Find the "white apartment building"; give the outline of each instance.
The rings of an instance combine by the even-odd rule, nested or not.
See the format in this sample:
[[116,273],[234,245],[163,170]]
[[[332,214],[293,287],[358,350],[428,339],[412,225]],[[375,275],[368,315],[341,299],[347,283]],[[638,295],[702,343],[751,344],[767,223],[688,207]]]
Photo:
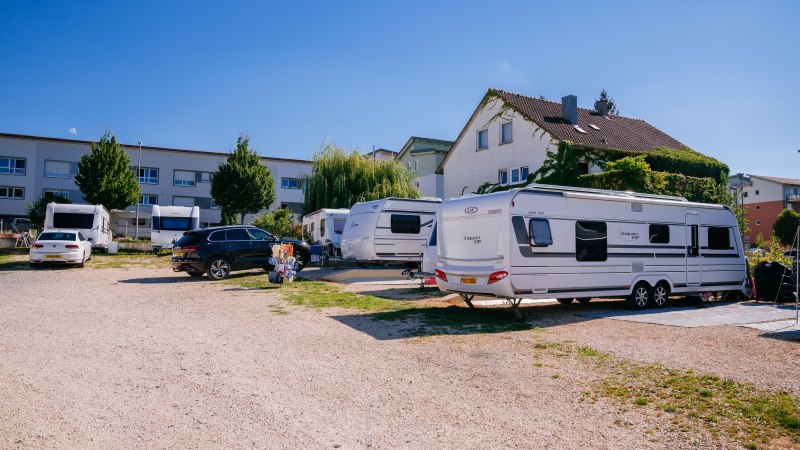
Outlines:
[[[79,159],[91,149],[90,141],[0,133],[0,220],[27,216],[26,206],[40,197],[64,196],[74,203],[83,203],[83,198],[74,180]],[[141,167],[138,176],[141,188],[140,212],[149,217],[150,205],[199,206],[201,213],[201,225],[212,225],[220,222],[220,213],[210,196],[210,176],[226,158],[227,152],[216,152],[141,146]],[[275,181],[276,201],[269,208],[284,207],[301,214],[304,198],[302,178],[311,173],[311,162],[307,160],[284,158],[262,157],[262,161],[270,170]],[[136,169],[139,158],[139,145],[120,145],[131,159],[132,171]]]

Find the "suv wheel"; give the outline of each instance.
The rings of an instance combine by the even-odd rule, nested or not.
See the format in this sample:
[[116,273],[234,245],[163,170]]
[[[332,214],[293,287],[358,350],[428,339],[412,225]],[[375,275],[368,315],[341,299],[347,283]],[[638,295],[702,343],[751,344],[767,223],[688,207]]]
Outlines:
[[207,265],[207,274],[210,279],[215,280],[222,280],[228,277],[231,271],[231,267],[229,262],[225,258],[221,257],[215,257],[210,260]]
[[303,268],[306,262],[303,255],[300,251],[295,251],[294,256],[296,263],[297,270],[295,271],[299,272],[302,271]]

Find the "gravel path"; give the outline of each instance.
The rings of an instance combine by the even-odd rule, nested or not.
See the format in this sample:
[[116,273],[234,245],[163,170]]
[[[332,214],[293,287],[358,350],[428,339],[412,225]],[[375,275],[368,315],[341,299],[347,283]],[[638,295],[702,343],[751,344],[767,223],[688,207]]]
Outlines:
[[[607,320],[580,320],[568,309],[540,304],[526,309],[546,330],[401,339],[386,332],[386,325],[351,312],[288,306],[277,293],[194,279],[162,269],[132,268],[128,269],[11,271],[0,272],[0,448],[62,447],[101,448],[115,447],[406,448],[720,448],[733,447],[698,430],[686,433],[669,432],[656,415],[626,410],[605,401],[586,401],[583,394],[596,375],[580,362],[553,356],[532,357],[535,339],[572,339],[621,356],[643,361],[660,361],[760,382],[790,367],[797,378],[797,344],[756,337],[753,330],[721,326],[713,330],[685,330]],[[779,380],[766,386],[784,386]]]

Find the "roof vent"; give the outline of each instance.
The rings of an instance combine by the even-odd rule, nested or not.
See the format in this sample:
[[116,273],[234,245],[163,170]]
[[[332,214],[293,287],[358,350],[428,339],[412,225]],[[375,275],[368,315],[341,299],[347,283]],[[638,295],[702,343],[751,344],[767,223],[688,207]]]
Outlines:
[[589,128],[590,127],[595,130],[599,131],[600,129],[599,127],[593,124],[589,124]]
[[577,118],[577,97],[574,95],[568,95],[563,97],[562,98],[562,118],[569,123],[575,125],[578,123]]

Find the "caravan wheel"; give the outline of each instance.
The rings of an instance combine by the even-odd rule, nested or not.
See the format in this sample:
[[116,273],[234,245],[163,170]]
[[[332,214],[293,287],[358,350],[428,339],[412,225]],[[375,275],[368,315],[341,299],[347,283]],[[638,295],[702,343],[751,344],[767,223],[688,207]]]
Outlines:
[[573,298],[560,298],[562,299],[557,299],[557,300],[560,304],[565,305],[569,304],[573,302]]
[[634,288],[626,303],[631,308],[641,310],[650,307],[653,295],[652,288],[645,282],[639,282]]
[[661,281],[657,284],[653,291],[653,300],[654,304],[657,308],[661,308],[665,307],[668,301],[669,297],[669,287],[666,282]]

